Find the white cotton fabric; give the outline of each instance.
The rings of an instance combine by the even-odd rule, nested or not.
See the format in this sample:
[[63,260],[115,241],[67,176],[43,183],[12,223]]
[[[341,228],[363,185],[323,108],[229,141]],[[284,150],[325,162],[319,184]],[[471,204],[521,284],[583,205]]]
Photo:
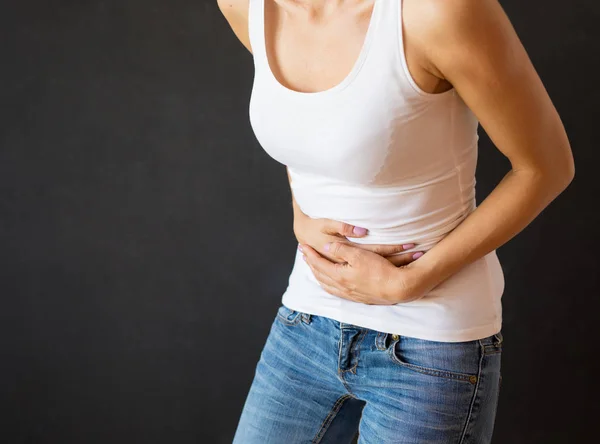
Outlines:
[[[259,143],[272,158],[288,167],[293,195],[302,211],[313,218],[328,218],[370,229],[367,237],[347,239],[355,243],[418,244],[411,251],[428,251],[475,210],[475,174],[478,144],[478,120],[454,89],[438,94],[426,93],[416,84],[408,71],[402,41],[402,9],[400,0],[375,0],[371,19],[360,55],[348,76],[333,88],[317,93],[296,92],[279,83],[270,69],[265,51],[264,28],[264,0],[249,0],[249,31],[254,60],[255,72],[249,107],[250,122]],[[504,275],[495,250],[466,266],[436,287],[420,300],[392,305],[373,305],[356,302],[330,294],[321,287],[298,250],[282,303],[292,309],[379,331],[437,341],[454,342],[478,339],[500,332],[502,319],[501,299],[504,288]]]

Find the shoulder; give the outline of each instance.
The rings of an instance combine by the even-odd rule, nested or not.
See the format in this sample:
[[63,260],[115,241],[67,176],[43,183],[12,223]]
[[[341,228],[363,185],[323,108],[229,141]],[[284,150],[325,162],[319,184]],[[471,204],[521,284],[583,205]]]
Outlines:
[[216,0],[219,8],[224,14],[229,13],[246,13],[249,5],[249,0]]
[[429,33],[435,32],[435,34],[448,36],[448,33],[454,34],[476,29],[482,22],[487,22],[497,19],[499,15],[503,14],[503,10],[498,0],[403,0],[404,5],[402,9],[407,10],[411,17],[418,18],[419,22],[424,28],[424,32]]
[[429,64],[437,72],[443,74],[443,69],[451,67],[471,67],[485,57],[504,58],[519,42],[513,27],[498,0],[402,0],[404,25],[412,40]]
[[248,12],[250,0],[217,0],[218,7],[234,33],[243,45],[252,53],[252,49],[250,43],[250,39],[248,33]]

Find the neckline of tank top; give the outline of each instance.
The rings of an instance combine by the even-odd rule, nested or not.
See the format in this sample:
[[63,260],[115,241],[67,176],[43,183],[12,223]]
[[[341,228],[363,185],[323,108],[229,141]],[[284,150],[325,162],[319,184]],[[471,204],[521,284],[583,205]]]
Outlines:
[[342,81],[332,87],[325,90],[314,92],[304,92],[291,89],[285,86],[277,80],[270,67],[266,48],[265,15],[265,0],[259,0],[259,12],[261,15],[262,49],[262,53],[267,74],[272,84],[280,91],[295,99],[307,99],[311,100],[327,98],[335,94],[340,92],[352,84],[364,65],[371,46],[378,23],[380,19],[380,3],[387,0],[374,0],[371,15],[363,43],[357,58],[351,70]]

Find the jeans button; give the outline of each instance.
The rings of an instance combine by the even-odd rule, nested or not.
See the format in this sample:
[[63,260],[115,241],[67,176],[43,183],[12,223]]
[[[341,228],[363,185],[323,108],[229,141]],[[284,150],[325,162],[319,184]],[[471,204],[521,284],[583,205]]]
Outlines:
[[393,340],[395,341],[399,339],[399,335],[395,334],[393,334],[392,337]]

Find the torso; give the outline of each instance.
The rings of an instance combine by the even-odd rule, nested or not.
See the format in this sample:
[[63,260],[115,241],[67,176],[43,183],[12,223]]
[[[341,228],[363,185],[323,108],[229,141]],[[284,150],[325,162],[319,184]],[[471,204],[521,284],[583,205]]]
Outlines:
[[[440,82],[424,91],[421,66],[423,37],[412,31],[412,73],[407,67],[403,12],[402,0],[367,0],[344,12],[325,12],[322,20],[312,17],[287,0],[245,0],[248,12],[233,19],[239,32],[246,26],[253,57],[254,73],[248,115],[255,137],[269,156],[288,168],[292,193],[300,211],[312,218],[326,218],[368,228],[366,237],[352,239],[355,243],[396,244],[415,243],[420,251],[428,251],[475,210],[475,174],[479,122],[454,88],[436,92]],[[501,324],[502,269],[494,251],[450,277],[418,301],[388,306],[364,305],[331,295],[322,287],[297,251],[288,286],[282,296],[282,302],[289,308],[376,330],[433,340],[454,341],[477,339],[498,332]],[[424,26],[431,10],[418,10]]]

